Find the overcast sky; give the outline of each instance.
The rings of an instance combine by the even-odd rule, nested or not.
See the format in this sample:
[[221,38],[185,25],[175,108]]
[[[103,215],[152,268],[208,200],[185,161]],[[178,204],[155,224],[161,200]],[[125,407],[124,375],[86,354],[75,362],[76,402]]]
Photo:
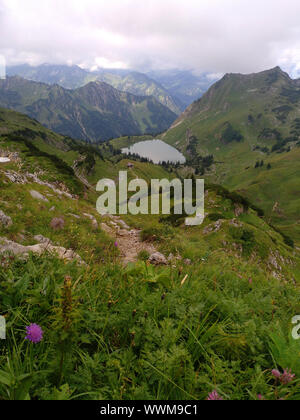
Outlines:
[[0,53],[5,56],[9,64],[24,63],[37,64],[46,63],[60,63],[77,64],[88,68],[103,67],[116,67],[131,68],[143,71],[154,69],[174,68],[191,69],[201,72],[206,71],[213,73],[240,72],[246,73],[259,71],[279,65],[295,75],[300,68],[300,0],[294,0],[0,0]]

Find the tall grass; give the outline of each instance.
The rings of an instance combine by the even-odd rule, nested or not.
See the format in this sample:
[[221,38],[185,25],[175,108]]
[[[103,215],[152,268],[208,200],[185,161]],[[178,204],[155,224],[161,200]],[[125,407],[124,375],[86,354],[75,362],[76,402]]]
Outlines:
[[[300,343],[290,339],[292,327],[291,318],[300,312],[300,287],[292,283],[284,284],[274,279],[253,275],[245,265],[239,276],[229,269],[206,266],[184,270],[170,267],[158,269],[141,262],[124,268],[111,264],[92,268],[66,264],[50,256],[42,258],[33,257],[25,263],[11,260],[9,267],[0,271],[0,291],[1,313],[7,320],[7,340],[0,342],[0,399],[180,399],[204,399],[215,389],[223,399],[258,399],[259,394],[268,399],[300,399],[299,376],[289,385],[279,385],[271,373],[272,369],[292,369],[296,375],[300,375],[296,356]],[[44,331],[44,340],[37,345],[25,340],[25,327],[31,323],[38,323]],[[254,281],[248,282],[251,274]]]

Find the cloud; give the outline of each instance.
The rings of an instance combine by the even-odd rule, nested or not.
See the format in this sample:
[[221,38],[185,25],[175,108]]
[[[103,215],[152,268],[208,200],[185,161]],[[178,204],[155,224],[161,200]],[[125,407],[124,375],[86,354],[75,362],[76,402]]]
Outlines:
[[215,73],[259,71],[279,64],[294,74],[300,69],[300,1],[294,0],[149,0],[145,2],[138,0],[0,0],[0,53],[5,55],[9,64],[26,62],[31,64],[56,63],[80,64],[88,68],[96,68],[97,66],[131,68],[142,70],[177,68]]

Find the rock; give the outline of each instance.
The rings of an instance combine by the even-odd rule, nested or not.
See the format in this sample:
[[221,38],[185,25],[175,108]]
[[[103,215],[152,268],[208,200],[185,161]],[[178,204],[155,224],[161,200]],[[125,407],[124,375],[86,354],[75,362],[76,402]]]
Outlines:
[[101,229],[105,232],[110,235],[114,233],[113,229],[108,226],[107,224],[103,223],[101,223]]
[[245,212],[244,207],[243,205],[238,205],[240,204],[235,203],[235,216],[238,217]]
[[238,228],[243,226],[243,224],[236,219],[231,219],[233,220],[230,220],[229,224],[230,222],[230,226],[231,225]]
[[123,220],[119,220],[119,222],[118,222],[124,229],[129,230],[130,230],[130,228]]
[[203,233],[204,235],[208,234],[212,232],[218,232],[220,229],[224,221],[223,220],[219,220],[214,224],[209,225],[203,229]]
[[[74,199],[74,196],[68,192],[67,187],[62,183],[58,183],[58,187],[50,183],[42,181],[38,178],[38,174],[33,174],[26,172],[27,173],[22,173],[14,171],[7,171],[3,174],[13,183],[22,184],[35,183],[39,185],[44,186],[50,189],[55,193],[59,195],[60,199],[63,195],[64,196],[70,199]],[[41,200],[41,198],[33,197]],[[39,174],[43,174],[41,171]],[[34,194],[37,192],[35,190]]]
[[69,216],[70,216],[78,220],[80,219],[80,216],[70,213],[69,212]]
[[123,237],[130,236],[132,233],[127,230],[119,230],[117,233],[118,236]]
[[0,211],[0,224],[2,224],[5,228],[10,227],[13,223],[12,224],[12,220],[9,216],[5,215],[5,214],[1,209]]
[[91,220],[92,224],[92,228],[95,230],[99,229],[98,228],[98,223],[95,217],[92,215],[85,213],[83,213],[83,215]]
[[30,193],[32,197],[32,198],[36,199],[40,201],[49,202],[49,200],[41,194],[38,192],[34,190],[31,190]]
[[83,215],[91,220],[95,219],[96,218],[92,215],[87,213],[83,213]]
[[0,254],[4,255],[6,254],[20,257],[23,259],[27,259],[30,253],[41,255],[48,251],[51,255],[55,255],[59,258],[68,261],[75,260],[81,265],[85,264],[81,257],[72,250],[68,250],[62,247],[58,247],[50,245],[46,243],[42,243],[31,246],[24,246],[9,240],[6,238],[0,238]]
[[165,256],[162,254],[158,252],[157,252],[153,254],[149,257],[149,262],[154,265],[167,265],[168,263],[168,262]]
[[42,235],[36,235],[35,237],[34,235],[34,240],[37,242],[42,244],[53,245],[52,241],[48,238],[47,238]]
[[98,223],[96,219],[93,219],[92,222],[92,226],[93,230],[97,230],[98,228]]

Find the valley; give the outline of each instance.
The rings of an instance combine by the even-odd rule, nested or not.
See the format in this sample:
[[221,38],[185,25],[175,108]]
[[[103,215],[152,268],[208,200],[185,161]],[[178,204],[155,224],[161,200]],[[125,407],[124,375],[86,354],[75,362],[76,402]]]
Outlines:
[[[299,212],[297,189],[298,173],[298,138],[283,141],[297,118],[296,104],[285,122],[276,122],[276,129],[270,127],[273,115],[256,116],[252,97],[246,80],[250,108],[241,109],[239,95],[231,97],[226,88],[225,107],[222,103],[222,81],[191,107],[160,137],[185,155],[188,162],[155,164],[137,155],[126,156],[121,149],[156,139],[150,135],[130,135],[99,143],[91,143],[54,132],[24,114],[0,108],[0,209],[0,288],[1,310],[8,322],[8,334],[15,330],[15,340],[21,344],[23,325],[35,319],[42,325],[47,342],[35,349],[37,356],[29,387],[18,379],[18,395],[0,379],[0,399],[5,389],[13,398],[56,399],[86,399],[144,398],[206,399],[211,387],[211,362],[220,394],[226,399],[256,399],[260,392],[272,399],[287,395],[273,384],[270,372],[275,366],[288,367],[299,376],[299,365],[295,351],[297,343],[285,338],[292,318],[299,308],[300,256],[298,246],[297,220]],[[117,181],[119,171],[127,171],[129,179],[178,179],[205,177],[205,220],[202,226],[189,227],[184,224],[184,215],[98,215],[95,205],[98,196],[96,186],[99,179],[107,178]],[[278,95],[287,77],[280,73],[270,92]],[[1,373],[8,374],[9,366],[0,352]],[[13,342],[9,339],[9,360],[13,360]],[[290,386],[291,395],[298,397],[297,384]],[[19,363],[24,374],[29,370],[23,358]],[[57,354],[68,362],[58,363]],[[256,108],[263,111],[264,101]],[[285,204],[281,199],[281,194],[288,200]],[[19,79],[21,87],[28,84]]]

